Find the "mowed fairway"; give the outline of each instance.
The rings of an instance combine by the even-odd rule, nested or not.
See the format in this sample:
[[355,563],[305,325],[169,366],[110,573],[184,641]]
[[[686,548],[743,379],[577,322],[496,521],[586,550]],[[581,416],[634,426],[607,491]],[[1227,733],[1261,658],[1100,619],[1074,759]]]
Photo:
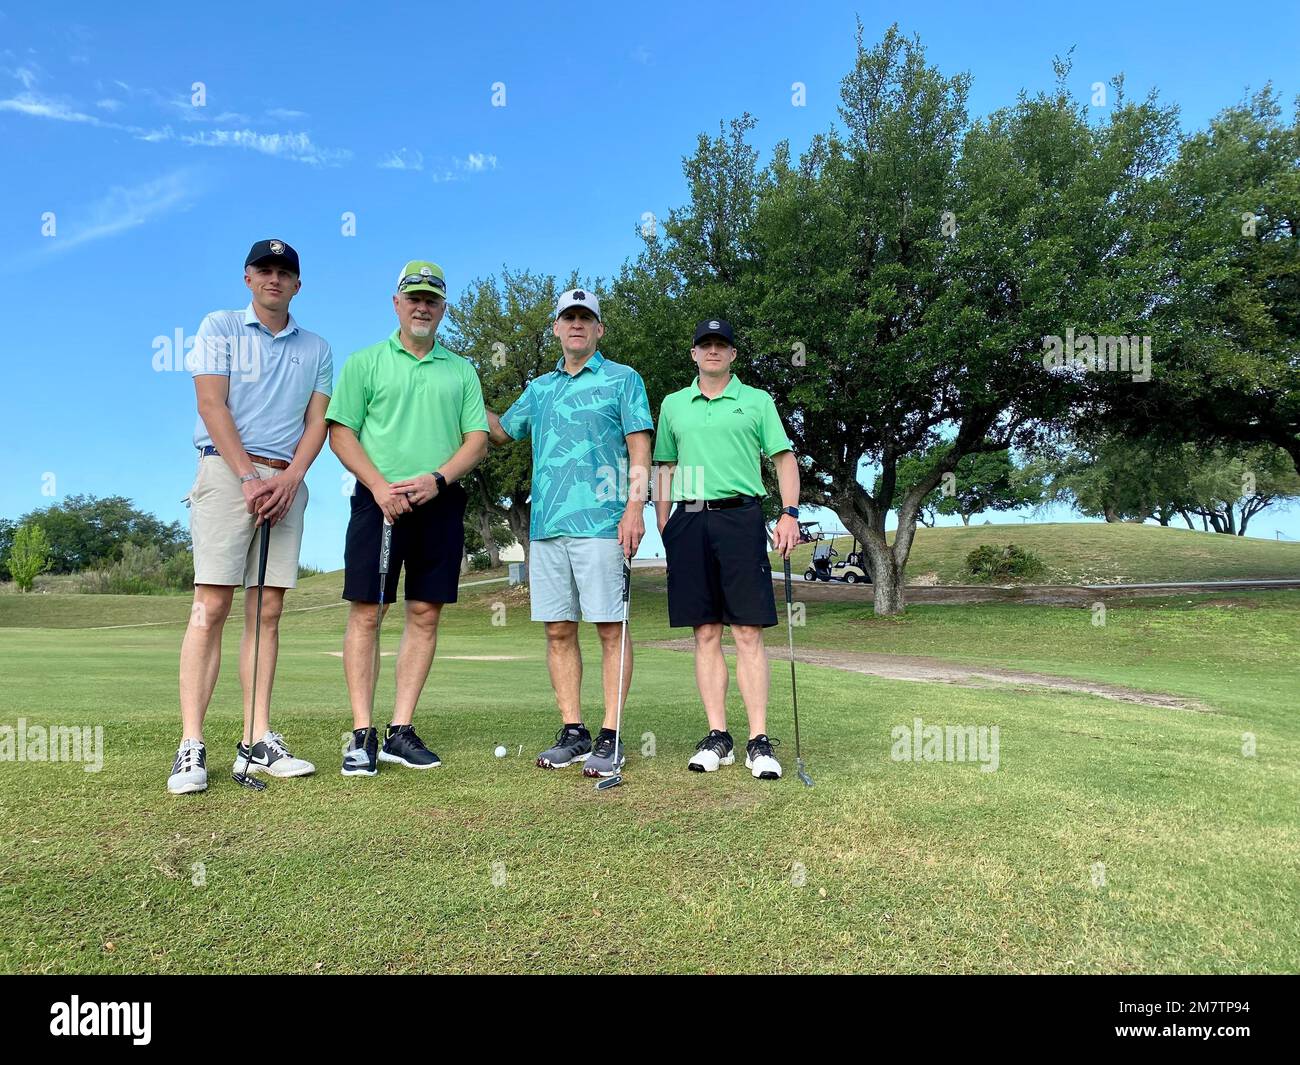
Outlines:
[[[1187,696],[1204,709],[1167,709],[1042,689],[900,682],[801,664],[798,687],[811,791],[795,779],[784,626],[773,631],[771,733],[781,738],[786,780],[757,782],[739,764],[705,776],[686,773],[685,762],[705,729],[688,654],[638,647],[624,787],[600,794],[574,770],[541,772],[531,762],[557,728],[540,627],[530,624],[525,598],[499,584],[470,589],[446,612],[438,655],[415,722],[446,764],[424,774],[384,765],[376,779],[341,779],[338,753],[350,722],[339,657],[344,611],[335,607],[339,574],[307,579],[284,618],[273,722],[319,773],[250,794],[229,780],[239,716],[233,620],[207,733],[212,787],[202,796],[170,797],[163,788],[179,735],[175,673],[188,600],[81,596],[0,597],[0,724],[104,726],[103,771],[62,763],[0,762],[0,968],[7,972],[795,972],[1300,971],[1300,598],[1293,593],[1149,600],[1110,610],[1104,630],[1079,608],[916,607],[901,622],[871,620],[860,604],[810,604],[800,644],[1007,664]],[[999,765],[893,762],[891,729],[920,717],[928,724],[999,726]],[[669,639],[661,573],[636,572],[632,626],[635,640]],[[596,646],[586,642],[588,722],[596,725]],[[392,704],[392,657],[386,657],[377,724]],[[733,677],[730,726],[740,736],[745,722]],[[384,650],[397,650],[399,619],[390,614]],[[1243,755],[1243,733],[1255,736],[1254,756]]]

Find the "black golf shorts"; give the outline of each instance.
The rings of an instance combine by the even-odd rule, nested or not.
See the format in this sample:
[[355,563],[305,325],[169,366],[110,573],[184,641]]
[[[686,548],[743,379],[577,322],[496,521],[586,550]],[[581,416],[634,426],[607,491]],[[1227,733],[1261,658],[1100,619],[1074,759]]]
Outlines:
[[738,624],[768,627],[776,624],[777,619],[766,528],[761,505],[754,499],[744,505],[724,510],[690,509],[678,503],[661,534],[666,550],[669,617],[672,628],[715,623]]
[[[395,601],[400,570],[405,570],[405,599],[441,604],[456,602],[464,542],[464,515],[468,496],[459,483],[451,483],[433,499],[400,516],[393,525],[390,561],[383,598],[386,603]],[[383,514],[369,490],[358,482],[351,500],[351,515],[345,541],[345,576],[343,594],[344,600],[370,603],[379,601],[379,559],[382,537]]]

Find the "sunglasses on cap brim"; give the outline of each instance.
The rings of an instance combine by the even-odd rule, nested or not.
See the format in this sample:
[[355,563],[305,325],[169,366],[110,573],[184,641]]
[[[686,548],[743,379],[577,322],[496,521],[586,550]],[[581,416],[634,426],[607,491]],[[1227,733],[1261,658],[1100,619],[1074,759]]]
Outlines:
[[412,286],[419,285],[433,288],[437,290],[439,294],[445,295],[445,280],[425,275],[408,275],[399,281],[399,293]]

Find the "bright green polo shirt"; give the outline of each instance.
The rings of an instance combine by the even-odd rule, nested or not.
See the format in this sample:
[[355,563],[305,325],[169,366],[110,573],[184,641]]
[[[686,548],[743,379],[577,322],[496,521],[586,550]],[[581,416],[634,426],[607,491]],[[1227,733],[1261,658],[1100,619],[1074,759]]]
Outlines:
[[489,430],[479,378],[471,364],[439,343],[421,360],[401,346],[398,330],[384,341],[356,352],[346,360],[326,413],[326,419],[352,428],[371,461],[390,483],[437,470],[462,445],[464,433]]
[[654,456],[656,463],[676,463],[672,485],[672,500],[719,499],[738,495],[765,496],[760,467],[760,452],[770,457],[793,448],[769,393],[745,385],[733,374],[724,391],[710,401],[700,390],[698,375],[690,386],[666,396],[661,404]]

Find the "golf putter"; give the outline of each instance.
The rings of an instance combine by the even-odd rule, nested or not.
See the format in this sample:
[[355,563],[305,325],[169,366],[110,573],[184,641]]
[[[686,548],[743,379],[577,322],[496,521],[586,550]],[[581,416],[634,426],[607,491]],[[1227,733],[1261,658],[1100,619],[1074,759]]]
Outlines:
[[370,704],[371,728],[374,723],[374,708],[376,691],[381,668],[381,644],[380,639],[384,614],[385,588],[390,563],[393,523],[385,516],[383,526],[379,564],[379,591],[373,676]]
[[796,750],[797,775],[806,787],[812,788],[815,784],[806,769],[801,755],[800,736],[797,702],[797,692],[795,674],[795,661],[793,641],[792,598],[791,569],[789,560],[787,557],[784,561],[784,576],[785,598],[787,609],[787,622],[789,641],[791,678]]
[[[617,762],[621,729],[621,718],[623,706],[623,685],[630,593],[631,559],[625,559],[623,574],[623,614],[621,632],[619,673],[615,740],[614,745],[614,757]],[[622,785],[622,774],[617,770],[613,776],[600,779],[595,786],[596,791],[606,790]]]
[[252,693],[250,701],[250,715],[247,723],[248,729],[248,756],[245,760],[244,773],[232,773],[234,781],[244,787],[257,791],[266,791],[266,783],[256,778],[251,771],[251,755],[254,738],[255,714],[260,644],[260,633],[263,596],[268,559],[270,523],[264,520],[261,525],[259,553],[253,672],[252,681]]

